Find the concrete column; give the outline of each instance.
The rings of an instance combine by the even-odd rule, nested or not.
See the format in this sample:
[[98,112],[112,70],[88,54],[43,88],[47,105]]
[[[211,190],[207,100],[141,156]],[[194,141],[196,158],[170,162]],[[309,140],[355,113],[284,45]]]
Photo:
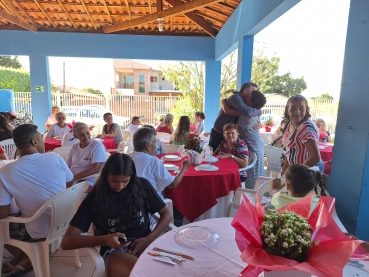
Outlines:
[[246,82],[251,81],[252,64],[253,52],[254,36],[243,36],[238,42],[238,54],[237,75],[237,84],[236,88],[239,89],[241,88],[242,84]]
[[[34,124],[38,125],[39,129],[41,132],[45,131],[45,123],[48,117],[51,113],[52,103],[50,83],[48,61],[48,57],[38,53],[29,54],[30,70],[31,89],[32,97],[32,108],[33,120]],[[44,91],[35,91],[36,87],[44,87]]]
[[355,0],[351,0],[347,32],[342,79],[340,101],[338,112],[333,161],[332,166],[330,185],[329,191],[336,199],[336,205],[337,213],[340,219],[349,232],[364,240],[369,240],[369,147],[369,102],[368,98],[369,94],[369,19],[368,15],[369,7],[369,1]]
[[206,114],[205,127],[205,132],[210,132],[214,122],[217,117],[220,105],[220,92],[221,70],[221,61],[207,60],[205,64],[205,82],[204,105],[204,113]]

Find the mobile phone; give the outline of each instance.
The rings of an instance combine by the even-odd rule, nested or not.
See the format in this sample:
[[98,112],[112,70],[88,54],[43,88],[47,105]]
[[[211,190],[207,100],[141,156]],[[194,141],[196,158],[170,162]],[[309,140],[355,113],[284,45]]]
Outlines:
[[120,238],[117,240],[121,243],[120,244],[124,245],[122,244],[126,244],[135,240],[135,238],[130,238],[122,239],[124,238]]

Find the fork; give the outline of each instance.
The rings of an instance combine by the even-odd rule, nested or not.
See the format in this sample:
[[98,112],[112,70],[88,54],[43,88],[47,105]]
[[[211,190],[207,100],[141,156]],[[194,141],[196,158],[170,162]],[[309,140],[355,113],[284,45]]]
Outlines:
[[148,252],[146,253],[152,256],[161,257],[170,258],[173,262],[178,264],[184,262],[185,262],[185,260],[181,260],[174,258],[173,257],[161,254],[152,252]]

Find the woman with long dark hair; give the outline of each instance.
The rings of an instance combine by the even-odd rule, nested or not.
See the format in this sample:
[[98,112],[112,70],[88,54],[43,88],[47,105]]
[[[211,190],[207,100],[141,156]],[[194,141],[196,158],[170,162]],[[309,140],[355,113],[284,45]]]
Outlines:
[[190,118],[187,116],[181,116],[178,123],[177,127],[174,133],[170,142],[172,144],[179,145],[183,145],[187,141],[187,137],[190,132]]
[[7,118],[2,114],[0,114],[0,141],[1,141],[13,138],[13,135],[11,130],[10,130]]
[[[131,157],[125,154],[116,153],[110,156],[105,165],[98,180],[92,190],[82,202],[76,214],[73,218],[63,238],[61,246],[66,250],[95,246],[101,246],[100,253],[105,260],[106,273],[107,277],[128,276],[136,261],[138,256],[144,251],[146,247],[160,235],[170,223],[172,216],[161,199],[151,185],[146,179],[137,177],[134,163]],[[160,213],[160,218],[154,230],[151,233],[149,214]],[[88,231],[92,222],[94,227],[94,236],[84,236],[80,234]]]

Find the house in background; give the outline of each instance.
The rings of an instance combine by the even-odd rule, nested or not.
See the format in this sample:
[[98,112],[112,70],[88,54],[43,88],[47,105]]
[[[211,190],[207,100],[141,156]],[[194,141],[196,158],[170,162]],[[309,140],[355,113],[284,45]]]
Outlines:
[[131,60],[113,60],[114,74],[114,82],[115,86],[112,90],[112,94],[117,94],[130,96],[137,95],[167,96],[179,96],[183,93],[177,90],[170,81],[164,80],[162,71],[161,70],[139,62]]

